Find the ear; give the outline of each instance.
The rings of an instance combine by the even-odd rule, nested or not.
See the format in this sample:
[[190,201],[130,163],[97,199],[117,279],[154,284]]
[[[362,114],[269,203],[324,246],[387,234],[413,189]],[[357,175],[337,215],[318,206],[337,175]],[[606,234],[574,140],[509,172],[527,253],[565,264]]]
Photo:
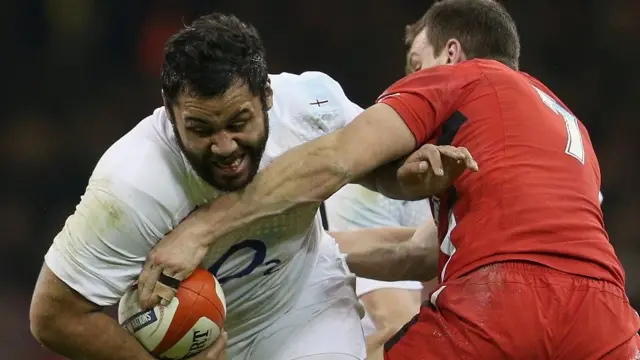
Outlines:
[[460,43],[457,39],[452,38],[448,40],[445,46],[445,50],[447,57],[447,64],[456,64],[462,61],[468,60]]
[[271,109],[273,105],[273,91],[270,83],[270,79],[268,79],[266,84],[265,87],[265,92],[266,100],[265,98],[266,107],[265,111],[267,111]]
[[171,122],[174,122],[173,114],[174,114],[171,104],[165,95],[163,90],[161,90],[161,94],[163,101],[163,105],[165,109],[165,111],[168,117]]

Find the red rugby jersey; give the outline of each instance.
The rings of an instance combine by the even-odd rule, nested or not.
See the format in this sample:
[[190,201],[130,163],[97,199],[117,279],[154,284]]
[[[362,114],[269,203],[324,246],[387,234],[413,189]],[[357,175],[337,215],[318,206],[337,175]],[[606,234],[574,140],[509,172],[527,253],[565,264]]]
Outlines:
[[440,277],[442,281],[458,277],[487,264],[509,260],[536,262],[564,272],[602,279],[624,287],[624,272],[605,231],[599,200],[600,172],[596,156],[585,127],[548,88],[535,79],[495,61],[476,59],[453,65],[425,69],[401,79],[382,94],[378,101],[392,107],[403,119],[416,138],[417,144],[434,143],[466,147],[480,165],[477,173],[465,172],[448,191],[433,199],[433,212],[437,222],[441,243]]

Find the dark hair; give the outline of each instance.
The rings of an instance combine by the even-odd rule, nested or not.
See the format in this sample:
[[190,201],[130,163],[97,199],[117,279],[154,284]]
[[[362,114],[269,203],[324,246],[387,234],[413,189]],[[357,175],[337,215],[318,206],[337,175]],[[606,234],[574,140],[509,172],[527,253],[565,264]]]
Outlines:
[[483,58],[497,60],[514,69],[518,69],[520,52],[520,42],[515,23],[504,7],[495,1],[491,0],[443,0],[433,4],[422,18],[415,23],[407,26],[405,40],[406,44],[410,46],[420,32],[426,29],[429,43],[433,46],[436,56],[440,54],[449,39],[455,38],[460,42],[463,49],[468,58]]
[[234,16],[214,13],[197,19],[169,39],[165,46],[161,77],[162,89],[167,102],[172,103],[182,92],[192,96],[211,97],[221,95],[229,89],[237,81],[247,84],[253,95],[259,95],[264,105],[266,98],[266,87],[268,76],[264,45],[256,29],[251,25],[243,22]]

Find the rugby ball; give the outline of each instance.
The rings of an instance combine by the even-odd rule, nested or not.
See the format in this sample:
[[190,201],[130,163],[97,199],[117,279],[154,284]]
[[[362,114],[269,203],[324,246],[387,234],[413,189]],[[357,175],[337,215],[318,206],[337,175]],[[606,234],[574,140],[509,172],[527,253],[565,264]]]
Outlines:
[[136,285],[130,288],[120,300],[118,312],[118,320],[121,326],[127,330],[156,358],[173,360],[181,359],[193,356],[210,346],[220,334],[226,314],[226,306],[225,299],[221,286],[213,275],[205,269],[196,269],[193,274],[182,282],[173,300],[166,306],[158,306],[149,310],[141,310],[138,299]]

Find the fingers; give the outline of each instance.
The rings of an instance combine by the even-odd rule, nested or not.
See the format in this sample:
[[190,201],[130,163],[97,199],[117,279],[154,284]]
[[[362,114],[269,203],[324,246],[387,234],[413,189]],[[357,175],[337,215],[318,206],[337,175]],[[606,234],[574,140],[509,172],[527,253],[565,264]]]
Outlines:
[[425,144],[409,156],[398,170],[397,175],[400,177],[423,174],[425,174],[430,167],[436,176],[443,176],[444,172],[443,157],[455,160],[457,160],[458,164],[463,163],[466,168],[474,172],[478,172],[478,165],[468,150],[463,147],[457,147],[446,145],[438,146],[430,144]]
[[464,161],[467,168],[468,169],[472,171],[476,172],[479,170],[477,162],[475,160],[466,148],[459,148],[459,149],[464,155]]
[[138,297],[140,304],[143,309],[150,309],[157,305],[160,299],[154,292],[156,287],[156,284],[162,271],[161,266],[155,266],[149,261],[147,261],[139,278],[138,293]]
[[444,174],[441,158],[441,154],[436,146],[431,144],[426,144],[417,150],[408,157],[403,166],[416,173],[425,173],[430,167],[436,175],[441,176]]
[[152,298],[155,303],[159,298],[160,302],[160,306],[161,305],[165,306],[169,304],[175,295],[178,289],[168,286],[159,280],[155,285],[153,294]]
[[[193,272],[194,269],[190,270],[185,270],[179,271],[174,274],[170,275],[173,278],[177,279],[178,281],[182,281],[189,277]],[[167,268],[164,273],[166,273],[168,276],[170,273]]]
[[438,151],[442,154],[450,158],[464,162],[466,168],[477,173],[478,169],[478,165],[470,153],[467,149],[463,147],[443,146],[439,146]]
[[425,174],[429,167],[428,163],[425,161],[420,161],[418,162],[412,162],[403,164],[397,171],[397,177],[402,178],[407,177],[411,175],[416,175],[421,176],[419,175]]
[[138,280],[138,298],[142,309],[149,309],[159,304],[164,306],[168,305],[175,296],[181,281],[187,278],[193,272],[185,270],[180,272],[173,271],[164,266],[156,264],[150,256],[143,268]]
[[164,306],[168,305],[171,301],[177,292],[180,286],[181,280],[166,274],[166,268],[160,275],[154,289],[154,294],[160,298],[160,304]]
[[464,162],[465,167],[470,170],[476,172],[478,171],[478,164],[468,150],[463,147],[456,147],[448,145],[434,146],[436,145],[427,144],[420,148],[416,153],[412,154],[413,158],[413,162],[420,160],[424,161],[425,160],[429,162],[429,164],[421,165],[423,168],[430,165],[436,175],[440,175],[444,172],[438,171],[443,169],[442,160],[442,156],[452,159]]
[[444,175],[444,171],[440,152],[435,145],[424,149],[424,155],[427,159],[435,175],[440,176]]

